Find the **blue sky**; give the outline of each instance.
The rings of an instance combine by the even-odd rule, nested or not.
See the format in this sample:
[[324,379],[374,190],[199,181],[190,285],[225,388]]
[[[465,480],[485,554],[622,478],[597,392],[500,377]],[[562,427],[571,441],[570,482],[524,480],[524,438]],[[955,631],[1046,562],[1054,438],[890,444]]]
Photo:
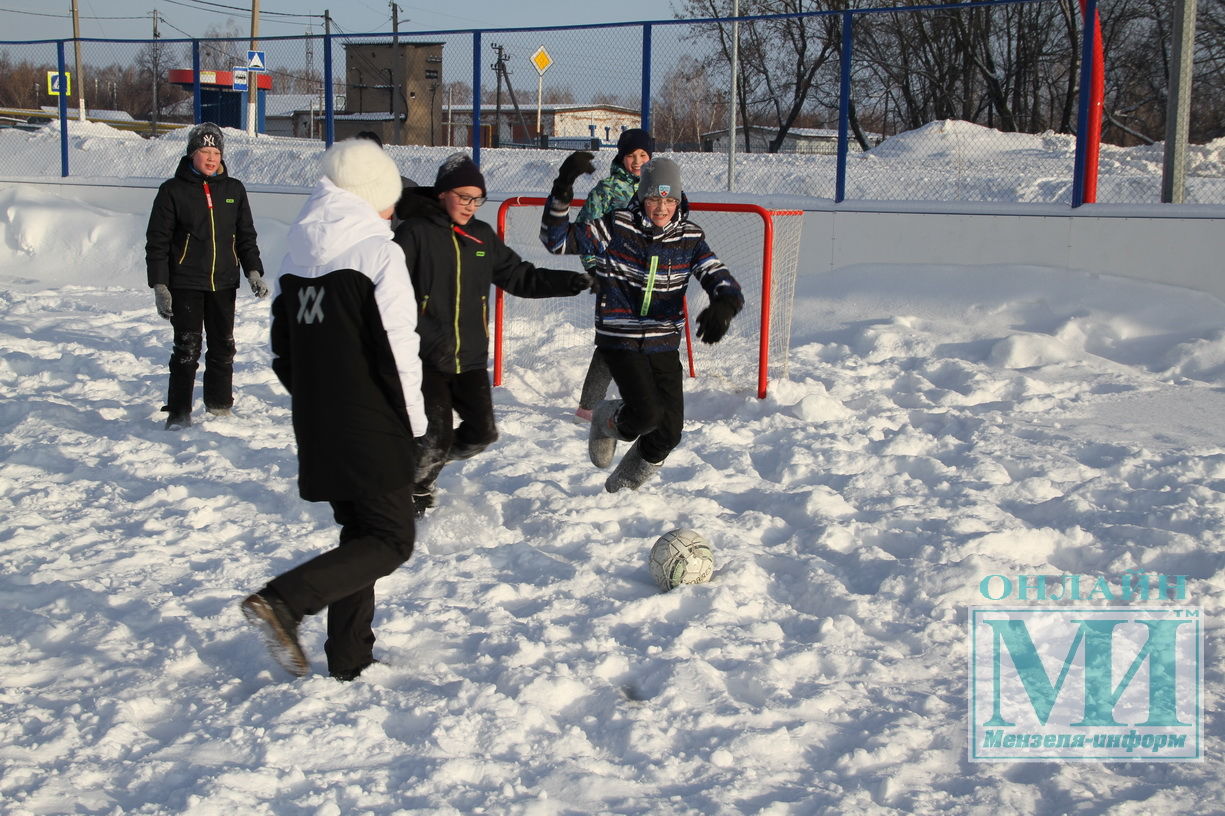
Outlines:
[[[401,31],[548,26],[665,19],[674,17],[670,0],[621,0],[615,3],[560,3],[552,0],[468,0],[460,4],[398,3]],[[82,37],[113,39],[144,38],[152,36],[152,11],[156,8],[161,18],[160,35],[167,38],[200,37],[210,30],[235,25],[243,35],[250,31],[250,0],[78,0]],[[295,3],[290,0],[261,0],[260,34],[266,36],[290,36],[306,33],[308,24],[321,32],[323,10],[329,8],[338,33],[390,32],[392,11],[386,0],[328,0],[312,3]],[[54,7],[43,0],[0,0],[0,27],[5,41],[71,38],[71,21],[67,12],[57,9],[70,7],[69,0],[59,0]]]

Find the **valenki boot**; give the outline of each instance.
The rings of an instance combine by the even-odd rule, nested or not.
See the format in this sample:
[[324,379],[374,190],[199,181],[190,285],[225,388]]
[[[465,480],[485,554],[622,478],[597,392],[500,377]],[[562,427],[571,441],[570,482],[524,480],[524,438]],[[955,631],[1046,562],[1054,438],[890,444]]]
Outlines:
[[639,444],[635,443],[625,454],[615,469],[606,480],[605,487],[607,492],[614,493],[624,489],[636,490],[662,468],[662,462],[654,463],[645,460],[640,453]]
[[623,403],[623,400],[603,400],[596,405],[593,412],[589,434],[589,454],[591,462],[598,468],[605,469],[611,466],[615,453],[617,441],[630,441],[617,430],[616,417]]

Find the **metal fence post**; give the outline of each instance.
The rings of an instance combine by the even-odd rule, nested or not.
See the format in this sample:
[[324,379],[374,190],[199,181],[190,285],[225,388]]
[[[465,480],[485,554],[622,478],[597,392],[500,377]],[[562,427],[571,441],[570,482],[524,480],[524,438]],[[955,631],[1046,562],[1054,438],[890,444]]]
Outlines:
[[66,75],[65,44],[62,40],[57,42],[57,68],[59,76],[59,90],[58,103],[60,123],[61,171],[63,177],[67,177],[69,173],[68,141],[67,106],[68,79]]
[[642,32],[641,109],[641,128],[649,132],[650,128],[651,62],[652,58],[652,26],[644,23]]
[[1082,37],[1082,46],[1075,157],[1071,207],[1076,208],[1085,203],[1085,171],[1087,164],[1087,152],[1090,146],[1089,139],[1091,108],[1092,68],[1095,39],[1097,28],[1095,24],[1097,10],[1096,0],[1085,0],[1083,6]]
[[846,188],[846,168],[849,149],[849,116],[851,81],[851,63],[853,16],[851,12],[845,10],[842,15],[842,40],[840,60],[840,89],[836,176],[835,202],[839,203],[845,200]]
[[1197,12],[1195,0],[1173,0],[1172,37],[1173,45],[1169,81],[1161,194],[1161,201],[1165,203],[1184,203],[1185,192],[1186,161],[1194,51],[1194,38]]
[[200,44],[199,40],[192,40],[193,95],[193,120],[195,124],[201,123],[203,118],[202,109],[201,78],[200,75],[201,68],[200,55]]
[[328,32],[324,37],[324,104],[325,126],[325,149],[331,147],[334,142],[334,112],[333,71],[332,46],[332,35]]
[[472,160],[479,168],[480,160],[480,136],[481,118],[480,114],[481,98],[481,64],[480,59],[481,31],[473,31],[473,63],[472,94],[473,98],[471,122],[470,141],[472,149]]

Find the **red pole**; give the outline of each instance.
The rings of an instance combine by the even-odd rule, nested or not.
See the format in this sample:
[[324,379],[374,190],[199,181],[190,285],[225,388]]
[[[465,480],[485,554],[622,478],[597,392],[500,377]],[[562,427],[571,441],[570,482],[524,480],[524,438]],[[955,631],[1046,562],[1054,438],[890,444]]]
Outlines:
[[[1084,203],[1096,203],[1096,196],[1103,113],[1104,109],[1104,50],[1101,33],[1100,15],[1096,10],[1092,22],[1094,39],[1093,58],[1091,69],[1091,86],[1089,90],[1089,118],[1086,136],[1086,150],[1083,183]],[[1087,6],[1085,0],[1078,0],[1083,20]],[[1085,20],[1084,24],[1087,29],[1091,22]]]

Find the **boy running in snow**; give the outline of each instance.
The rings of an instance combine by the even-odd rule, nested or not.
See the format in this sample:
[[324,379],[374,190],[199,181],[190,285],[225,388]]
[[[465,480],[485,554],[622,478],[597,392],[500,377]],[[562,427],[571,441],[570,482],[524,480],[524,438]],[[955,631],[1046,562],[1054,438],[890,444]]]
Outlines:
[[169,413],[165,426],[167,430],[190,426],[194,386],[203,340],[207,338],[206,368],[203,379],[203,401],[209,414],[229,415],[233,402],[232,381],[235,346],[233,332],[240,263],[253,293],[260,299],[267,295],[254,225],[244,185],[228,174],[223,161],[224,138],[218,126],[207,121],[190,130],[186,151],[173,177],[161,185],[153,203],[147,228],[146,261],[148,284],[154,291],[157,314],[172,322],[174,334],[165,411]]
[[[435,481],[446,462],[475,456],[498,438],[488,374],[488,327],[490,286],[495,284],[515,296],[536,298],[577,295],[591,288],[590,274],[539,268],[523,260],[500,240],[491,226],[473,216],[486,199],[485,178],[467,154],[455,152],[439,168],[433,187],[409,188],[395,209],[403,221],[395,232],[395,239],[404,252],[416,296],[423,371],[423,391],[428,424],[418,463],[415,496],[418,518],[435,503]],[[453,415],[461,421],[456,429]]]
[[339,681],[353,680],[373,661],[374,583],[408,561],[414,546],[413,483],[416,435],[425,430],[414,294],[401,250],[393,241],[388,220],[402,188],[394,162],[376,145],[362,138],[338,142],[323,155],[323,176],[304,206],[287,239],[289,249],[274,285],[271,334],[272,368],[291,396],[293,424],[298,450],[300,496],[308,501],[329,501],[340,529],[339,546],[282,574],[242,602],[242,611],[262,632],[276,661],[293,675],[303,676],[309,669],[296,633],[302,617],[328,609],[326,652],[329,673]]
[[630,206],[583,225],[568,224],[569,197],[549,198],[542,223],[551,245],[564,244],[567,251],[599,256],[596,272],[596,347],[621,392],[621,400],[603,400],[594,408],[589,435],[589,458],[600,469],[612,465],[617,441],[635,442],[605,482],[607,492],[638,488],[658,471],[667,455],[679,444],[683,423],[683,372],[678,351],[684,324],[683,303],[690,276],[695,276],[707,293],[711,303],[696,317],[697,336],[707,344],[720,341],[744,302],[739,284],[708,247],[703,230],[688,219],[688,203],[683,193],[679,168],[669,159],[655,159],[643,167],[641,183]]
[[[655,149],[654,140],[647,131],[635,128],[626,130],[619,137],[609,176],[598,182],[588,194],[584,204],[575,218],[575,224],[584,224],[598,219],[615,210],[627,207],[636,193],[642,166],[649,162]],[[590,422],[593,407],[605,397],[611,376],[597,350],[592,356],[582,389],[576,416]],[[552,187],[551,197],[557,201],[573,199],[573,182],[579,175],[594,173],[593,153],[579,151],[571,154],[563,163]],[[540,239],[551,253],[562,254],[565,242],[549,244],[547,228],[542,224]],[[581,259],[584,269],[593,272],[598,261],[595,256],[585,255]]]

